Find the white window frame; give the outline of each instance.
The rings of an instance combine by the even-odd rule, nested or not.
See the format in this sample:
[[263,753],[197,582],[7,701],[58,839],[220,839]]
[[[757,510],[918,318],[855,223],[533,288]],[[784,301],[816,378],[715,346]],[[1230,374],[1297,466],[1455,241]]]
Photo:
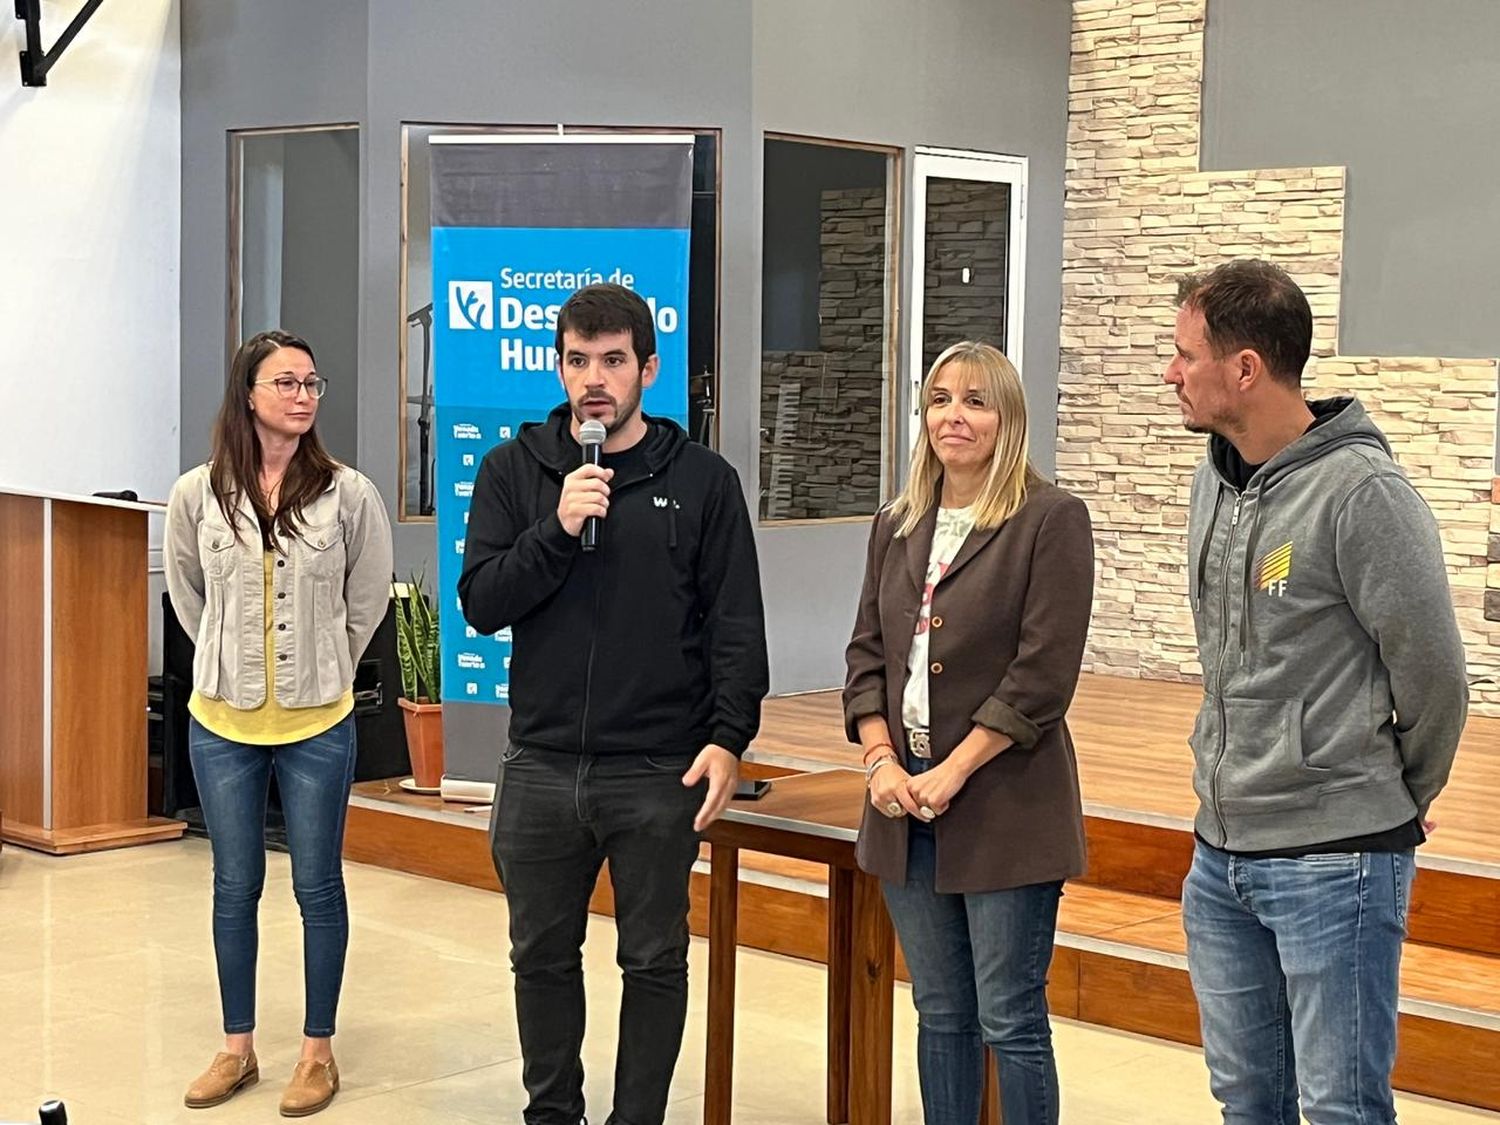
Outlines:
[[911,193],[911,239],[908,257],[910,294],[909,357],[905,418],[908,430],[908,450],[914,442],[921,415],[920,390],[926,372],[923,363],[926,204],[927,182],[930,178],[959,179],[1011,185],[1008,243],[1005,353],[1019,372],[1023,371],[1024,305],[1026,258],[1026,203],[1029,169],[1028,157],[919,146],[913,152]]

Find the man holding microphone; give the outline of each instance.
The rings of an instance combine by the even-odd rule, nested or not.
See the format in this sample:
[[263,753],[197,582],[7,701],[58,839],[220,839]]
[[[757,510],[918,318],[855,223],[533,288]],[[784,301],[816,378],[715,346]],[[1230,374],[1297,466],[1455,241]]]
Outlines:
[[677,424],[641,413],[642,395],[658,371],[653,319],[645,300],[622,286],[601,283],[574,292],[558,313],[556,345],[566,402],[487,455],[475,479],[459,593],[467,622],[484,634],[512,628],[510,744],[503,750],[492,818],[492,852],[508,901],[528,1125],[576,1125],[584,1119],[581,1049],[586,1015],[581,951],[591,893],[603,860],[609,861],[624,982],[611,1125],[660,1125],[686,1017],[689,881],[702,830],[722,813],[735,791],[739,759],[756,733],[768,677],[763,611],[752,528],[737,474],[719,455],[689,440]]

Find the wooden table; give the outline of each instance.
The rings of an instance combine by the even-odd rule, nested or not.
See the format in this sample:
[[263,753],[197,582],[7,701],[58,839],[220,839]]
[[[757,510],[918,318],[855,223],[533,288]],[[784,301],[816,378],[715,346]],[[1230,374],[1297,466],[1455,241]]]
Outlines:
[[[827,864],[829,869],[827,1031],[827,1121],[832,1125],[889,1125],[891,1116],[892,1013],[896,955],[893,930],[877,879],[857,869],[853,851],[866,795],[863,773],[849,769],[776,778],[768,795],[755,802],[737,802],[704,834],[711,847],[707,1072],[704,1106],[704,1125],[730,1125],[732,1104],[739,853],[741,849]],[[998,1120],[991,1066],[987,1065],[984,1124]]]
[[707,1074],[704,1125],[727,1125],[731,1121],[739,858],[741,848],[829,865],[828,959],[828,1031],[827,1120],[833,1125],[887,1125],[890,1121],[891,1046],[894,969],[894,933],[876,879],[856,869],[854,847],[864,796],[864,778],[858,771],[836,770],[775,779],[768,794],[756,802],[737,802],[704,834],[711,847]]

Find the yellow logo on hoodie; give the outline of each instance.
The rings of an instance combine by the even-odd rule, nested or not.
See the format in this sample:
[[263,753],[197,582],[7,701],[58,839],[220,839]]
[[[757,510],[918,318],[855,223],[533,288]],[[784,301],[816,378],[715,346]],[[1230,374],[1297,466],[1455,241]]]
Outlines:
[[1287,581],[1290,575],[1293,545],[1290,541],[1262,556],[1256,567],[1256,589],[1266,592],[1274,597],[1285,596]]

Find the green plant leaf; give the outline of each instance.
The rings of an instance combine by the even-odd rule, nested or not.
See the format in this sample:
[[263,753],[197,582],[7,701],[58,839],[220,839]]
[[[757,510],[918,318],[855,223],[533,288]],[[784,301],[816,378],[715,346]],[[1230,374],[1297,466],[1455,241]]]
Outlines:
[[403,697],[411,701],[417,700],[417,670],[412,620],[410,615],[409,597],[398,596],[395,600],[396,645]]
[[434,702],[440,701],[441,673],[441,654],[438,610],[425,590],[425,571],[413,573],[410,583],[411,596],[406,600],[408,635],[408,642],[415,681],[414,690],[419,690],[420,696]]

